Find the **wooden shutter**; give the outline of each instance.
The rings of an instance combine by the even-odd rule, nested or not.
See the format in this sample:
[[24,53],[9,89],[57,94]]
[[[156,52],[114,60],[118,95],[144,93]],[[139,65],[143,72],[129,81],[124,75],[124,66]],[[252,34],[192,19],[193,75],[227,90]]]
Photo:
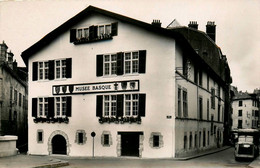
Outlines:
[[38,79],[38,62],[33,62],[32,73],[32,79],[33,81],[37,81]]
[[122,116],[123,116],[123,111],[124,103],[123,99],[124,95],[122,93],[121,95],[117,95],[117,117]]
[[54,103],[54,97],[49,97],[48,100],[48,117],[47,115],[48,118],[52,117],[53,119],[54,115],[55,108]]
[[71,78],[72,76],[72,58],[67,58],[66,61],[66,78]]
[[139,116],[145,116],[145,112],[146,102],[146,95],[144,94],[139,94],[139,104],[138,108]]
[[94,26],[94,38],[95,40],[98,36],[98,26]]
[[37,111],[38,103],[37,98],[32,98],[32,117],[37,117]]
[[93,40],[95,37],[95,26],[90,26],[89,29],[89,40]]
[[102,117],[103,107],[103,95],[97,95],[96,100],[96,116],[98,117]]
[[71,43],[76,41],[76,29],[71,29],[70,32],[70,41]]
[[114,22],[116,23],[112,23],[111,26],[111,35],[113,36],[117,36],[118,34],[118,22]]
[[49,80],[53,80],[54,78],[54,71],[55,73],[54,64],[54,60],[50,60],[49,63],[49,72],[48,76]]
[[140,50],[139,53],[139,73],[145,73],[146,69],[146,50]]
[[67,108],[66,115],[67,117],[71,117],[72,109],[72,98],[73,97],[69,96],[67,98],[66,96],[67,102],[66,101]]
[[96,76],[103,76],[103,55],[97,55],[96,58]]
[[123,75],[124,71],[124,56],[123,52],[119,52],[118,54],[117,52],[117,75]]

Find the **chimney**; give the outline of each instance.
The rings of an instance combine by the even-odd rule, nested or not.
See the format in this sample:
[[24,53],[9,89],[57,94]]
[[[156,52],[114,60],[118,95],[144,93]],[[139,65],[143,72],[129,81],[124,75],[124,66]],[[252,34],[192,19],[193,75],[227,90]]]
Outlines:
[[216,27],[215,22],[208,21],[206,27],[206,32],[209,37],[215,42],[216,36]]
[[13,68],[13,57],[14,55],[11,51],[7,53],[7,61],[8,65],[12,70]]
[[197,30],[198,30],[198,26],[197,21],[190,21],[190,23],[188,25],[189,28],[193,28]]
[[16,71],[17,71],[17,65],[18,67],[16,60],[14,60],[13,65],[13,70]]
[[4,64],[2,63],[6,62],[6,58],[8,46],[6,45],[4,41],[2,42],[4,43],[0,44],[0,64]]
[[151,24],[157,27],[161,27],[161,23],[160,20],[153,20],[153,22]]

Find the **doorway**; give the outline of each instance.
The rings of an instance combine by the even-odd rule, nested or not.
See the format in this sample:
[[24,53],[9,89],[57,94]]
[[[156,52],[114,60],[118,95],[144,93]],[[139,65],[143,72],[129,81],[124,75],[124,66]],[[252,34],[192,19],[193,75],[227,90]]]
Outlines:
[[121,156],[135,156],[139,157],[139,139],[140,139],[139,137],[140,133],[138,132],[123,132],[125,133],[121,133]]
[[52,140],[52,154],[59,154],[66,155],[67,153],[67,147],[65,138],[61,135],[55,135]]

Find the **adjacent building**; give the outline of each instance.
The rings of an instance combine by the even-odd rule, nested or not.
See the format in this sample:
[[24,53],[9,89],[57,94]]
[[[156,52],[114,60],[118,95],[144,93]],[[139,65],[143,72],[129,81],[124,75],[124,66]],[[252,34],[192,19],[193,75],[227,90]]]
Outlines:
[[4,41],[0,46],[0,135],[18,135],[17,147],[22,151],[27,151],[27,128],[28,130],[27,123],[27,73],[25,68],[21,68],[17,67],[17,62],[12,60],[14,55],[11,51],[7,51],[8,47]]
[[[22,57],[29,70],[28,122],[29,126],[29,154],[43,155],[62,154],[70,156],[104,156],[111,157],[134,156],[142,158],[171,158],[185,156],[222,145],[224,137],[224,127],[227,92],[229,92],[230,74],[226,58],[207,34],[189,27],[183,28],[195,32],[200,38],[202,48],[194,48],[193,43],[174,28],[162,28],[160,21],[155,20],[150,24],[95,7],[90,6],[54,30],[22,53]],[[204,52],[208,53],[209,61],[202,56]]]
[[233,122],[232,126],[232,130],[235,131],[238,129],[251,128],[253,128],[258,129],[259,127],[259,100],[256,93],[250,93],[239,91],[238,93],[237,89],[234,91],[235,95],[232,100],[232,110],[233,108],[232,115]]

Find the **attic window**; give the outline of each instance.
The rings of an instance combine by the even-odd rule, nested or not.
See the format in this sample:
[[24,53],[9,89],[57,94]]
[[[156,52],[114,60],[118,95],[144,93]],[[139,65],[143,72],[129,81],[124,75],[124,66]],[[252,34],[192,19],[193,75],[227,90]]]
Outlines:
[[91,42],[105,40],[112,39],[112,36],[116,36],[117,35],[118,23],[110,23],[112,24],[94,25],[93,25],[89,27],[80,28],[76,29],[71,29],[70,32],[70,42],[76,44],[88,43]]

